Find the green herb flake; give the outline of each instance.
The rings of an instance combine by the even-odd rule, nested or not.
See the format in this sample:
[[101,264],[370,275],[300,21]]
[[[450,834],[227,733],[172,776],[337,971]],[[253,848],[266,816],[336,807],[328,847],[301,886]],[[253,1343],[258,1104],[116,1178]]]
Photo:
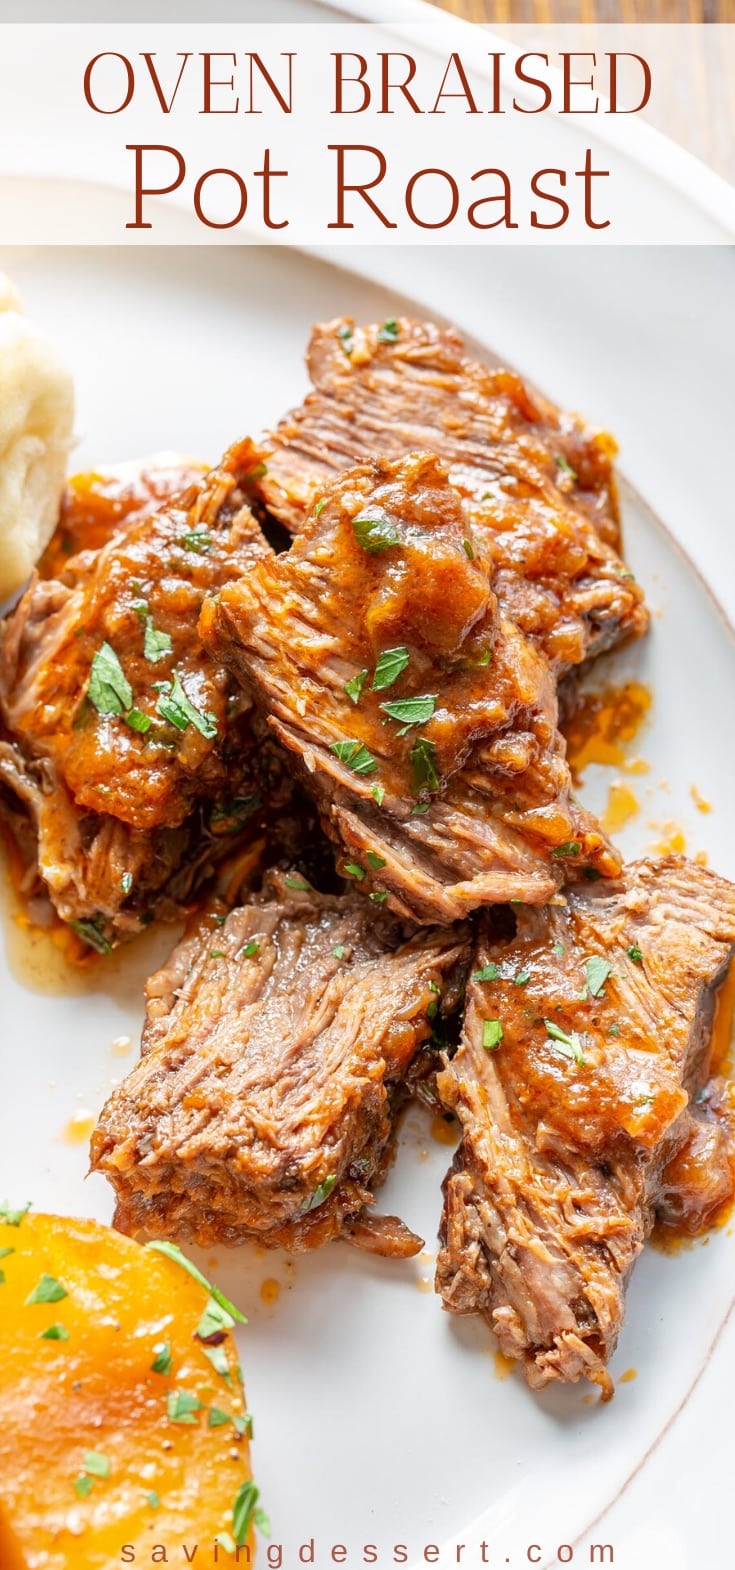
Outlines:
[[642,951],[638,945],[635,944],[628,947],[626,951],[627,955],[635,964],[643,964],[643,955]]
[[36,1286],[25,1300],[26,1306],[36,1304],[54,1303],[65,1299],[68,1295],[66,1288],[55,1278],[43,1272]]
[[565,953],[565,949],[564,944],[560,941],[556,941],[553,945],[553,952],[558,957],[563,957]]
[[559,454],[556,457],[556,462],[558,466],[564,473],[569,475],[575,482],[578,478],[578,474],[563,455]]
[[254,1427],[252,1414],[246,1413],[242,1415],[235,1415],[233,1418],[233,1424],[237,1433],[242,1437],[253,1438]]
[[357,863],[351,861],[344,864],[344,872],[358,881],[364,880],[366,875],[364,868]]
[[317,1187],[311,1196],[302,1202],[300,1210],[303,1215],[320,1207],[330,1196],[337,1182],[336,1174],[330,1174]]
[[387,863],[385,859],[369,849],[366,853],[366,858],[371,867],[375,870],[379,870],[385,867]]
[[87,1497],[91,1491],[93,1486],[93,1479],[85,1475],[80,1475],[74,1481],[73,1485],[78,1498],[83,1499]]
[[381,904],[387,901],[388,897],[388,891],[372,891],[369,896],[370,900],[375,903]]
[[531,972],[529,968],[522,968],[513,978],[513,983],[516,987],[523,988],[528,985],[531,978]]
[[552,856],[562,858],[569,858],[578,856],[581,851],[581,843],[575,840],[560,844],[552,850]]
[[230,1414],[215,1406],[209,1408],[208,1417],[208,1428],[215,1428],[227,1425],[232,1421]]
[[405,728],[400,734],[405,734],[405,731],[414,726],[423,724],[430,720],[435,712],[436,702],[436,694],[384,702],[380,705],[381,711],[385,713],[388,717],[397,721]]
[[488,1051],[493,1051],[498,1048],[503,1039],[504,1032],[502,1022],[498,1019],[483,1019],[483,1025],[482,1044],[484,1049]]
[[235,1543],[238,1548],[244,1545],[252,1526],[259,1497],[259,1491],[253,1480],[248,1480],[243,1483],[238,1491],[233,1507],[233,1532]]
[[425,738],[418,738],[411,748],[410,757],[412,772],[412,788],[416,794],[423,788],[431,790],[438,788],[440,782],[438,769],[436,748],[433,742]]
[[344,958],[346,951],[345,944],[339,943],[332,948],[332,955],[340,961]]
[[160,1495],[155,1491],[150,1491],[147,1496],[147,1505],[153,1510],[158,1510],[160,1507]]
[[615,1037],[620,1037],[621,1029],[619,1022],[614,1022],[609,1026],[608,1033],[609,1035]]
[[133,886],[133,876],[131,872],[127,871],[122,874],[120,881],[120,888],[125,895],[129,894]]
[[207,1303],[195,1333],[196,1337],[204,1342],[215,1337],[221,1338],[223,1334],[229,1332],[234,1326],[235,1321],[231,1314],[211,1296]]
[[167,1341],[163,1343],[155,1345],[153,1349],[155,1354],[154,1359],[151,1365],[151,1371],[161,1375],[167,1376],[171,1373],[173,1362],[171,1351],[170,1342]]
[[314,508],[314,516],[316,517],[320,516],[321,513],[326,504],[326,497],[319,500]]
[[476,982],[486,982],[495,981],[498,977],[498,966],[491,962],[486,964],[480,969],[473,973],[471,979]]
[[381,553],[401,543],[400,533],[394,521],[386,513],[376,510],[371,514],[360,514],[352,519],[352,528],[358,544],[369,554]]
[[241,951],[240,957],[249,958],[257,956],[260,952],[260,943],[258,939],[253,938],[246,943]]
[[567,1033],[552,1021],[546,1019],[544,1022],[547,1034],[561,1053],[566,1057],[576,1062],[578,1066],[583,1066],[586,1061],[583,1050],[582,1039],[577,1031]]
[[122,669],[118,656],[109,643],[104,641],[92,658],[87,697],[100,714],[122,715],[131,706],[133,698],[132,688]]
[[151,616],[146,614],[145,621],[144,644],[144,658],[151,663],[156,663],[172,651],[172,639],[168,633],[156,630]]
[[10,1247],[4,1247],[0,1249],[0,1259],[3,1259],[11,1255],[15,1252],[14,1248]]
[[58,1323],[50,1325],[47,1329],[40,1333],[40,1339],[63,1342],[69,1340],[69,1331],[64,1325]]
[[286,887],[294,890],[306,892],[311,892],[311,886],[307,880],[298,874],[287,874],[284,878],[284,883]]
[[217,736],[218,728],[215,716],[208,712],[201,712],[192,704],[183,687],[178,672],[174,672],[173,681],[162,683],[156,707],[160,716],[181,731],[185,730],[190,723],[208,740]]
[[124,717],[126,724],[137,733],[142,734],[147,734],[153,723],[151,716],[134,706],[127,713]]
[[374,691],[384,690],[393,685],[409,664],[409,652],[407,646],[398,646],[383,651],[377,661],[371,686]]
[[348,324],[343,324],[337,330],[337,336],[340,341],[345,354],[349,357],[352,352],[354,339],[353,336],[353,330]]
[[330,749],[338,759],[358,775],[369,775],[377,770],[377,761],[362,742],[356,740],[346,740],[330,744]]
[[344,690],[347,695],[354,704],[358,704],[364,685],[369,673],[367,667],[359,672],[356,676],[344,685]]
[[22,1221],[32,1206],[30,1201],[24,1207],[17,1209],[10,1209],[6,1200],[0,1204],[0,1221],[15,1228],[19,1227]]
[[605,985],[612,972],[612,967],[602,956],[592,955],[585,963],[586,987],[587,994],[591,997],[598,998],[603,994]]
[[202,1404],[194,1393],[183,1389],[168,1391],[167,1400],[167,1416],[171,1422],[186,1425],[196,1424],[197,1415],[202,1408]]
[[474,548],[472,542],[466,538],[463,541],[463,548],[465,553],[469,560],[473,560],[475,556]]
[[371,797],[380,808],[382,806],[385,796],[385,787],[381,785],[375,785],[371,791]]
[[229,1385],[232,1381],[227,1356],[223,1346],[202,1346],[202,1351],[214,1368],[216,1373]]
[[394,319],[388,319],[381,326],[377,334],[377,341],[380,343],[395,343],[399,335],[399,323]]
[[98,1452],[90,1451],[85,1454],[84,1461],[84,1467],[87,1474],[97,1478],[106,1479],[110,1477],[110,1461],[106,1456]]
[[414,816],[417,815],[424,815],[430,811],[430,803],[424,802],[420,802],[412,806],[410,815]]
[[184,533],[181,542],[185,549],[198,554],[205,554],[211,549],[213,542],[211,534],[203,529],[193,529]]
[[210,950],[209,958],[217,960],[218,959],[222,959],[227,957],[224,951],[214,950]]
[[194,1263],[188,1259],[177,1245],[166,1240],[152,1240],[143,1245],[146,1249],[160,1253],[179,1265],[208,1292],[210,1296],[236,1320],[243,1324],[247,1323],[246,1317],[235,1306],[216,1286],[212,1285]]
[[81,919],[73,920],[69,924],[79,937],[99,954],[105,956],[112,952],[112,945],[101,930],[98,924],[99,918],[95,920],[87,920]]

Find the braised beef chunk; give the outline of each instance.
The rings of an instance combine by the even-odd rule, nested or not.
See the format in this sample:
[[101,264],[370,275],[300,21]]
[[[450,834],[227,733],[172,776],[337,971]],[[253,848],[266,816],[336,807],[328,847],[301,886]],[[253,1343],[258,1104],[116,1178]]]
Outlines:
[[688,1112],[688,1131],[686,1139],[663,1171],[656,1204],[656,1218],[662,1229],[661,1236],[665,1237],[667,1229],[673,1229],[676,1235],[696,1235],[706,1230],[731,1203],[735,1189],[735,1145],[730,1094],[731,1088],[723,1078],[716,1077],[698,1093],[695,1105]]
[[453,1007],[469,947],[463,930],[427,930],[407,940],[397,922],[352,896],[318,896],[299,874],[274,875],[272,893],[230,913],[222,923],[205,916],[148,984],[142,1060],[105,1106],[92,1142],[93,1166],[108,1175],[117,1193],[116,1225],[129,1233],[140,1229],[203,1244],[236,1243],[248,1237],[299,1251],[341,1235],[382,1252],[415,1253],[422,1244],[393,1218],[372,1218],[372,1188],[380,1181],[390,1157],[395,1108],[403,1077],[419,1045],[431,1034],[437,1007]]
[[239,575],[270,551],[244,499],[242,485],[253,461],[250,447],[228,452],[221,466],[155,511],[145,504],[96,551],[86,550],[69,559],[57,579],[36,579],[0,631],[0,708],[7,734],[0,748],[0,799],[11,816],[23,805],[38,835],[37,869],[62,919],[82,923],[104,943],[113,935],[135,929],[170,898],[171,877],[180,867],[187,888],[224,842],[223,819],[246,815],[256,795],[249,697],[234,693],[226,671],[205,653],[196,626],[203,595]]
[[541,911],[518,909],[514,936],[494,936],[491,916],[482,919],[460,1050],[438,1078],[439,1092],[462,1121],[463,1139],[447,1178],[437,1285],[448,1310],[485,1315],[506,1355],[521,1360],[530,1385],[589,1377],[608,1395],[613,1385],[606,1368],[623,1322],[625,1285],[657,1210],[682,1180],[682,1164],[692,1147],[692,1104],[708,1072],[714,1002],[735,950],[735,886],[694,864],[672,857],[657,863],[630,863],[618,884],[572,889],[567,902]]
[[567,869],[615,875],[620,865],[594,821],[569,799],[570,778],[559,733],[554,681],[545,659],[499,610],[488,563],[472,534],[444,469],[432,455],[414,455],[399,463],[375,462],[350,471],[328,491],[290,552],[264,560],[202,612],[204,638],[256,694],[279,740],[298,755],[307,785],[320,803],[324,825],[342,849],[341,870],[373,898],[416,920],[453,920],[481,904],[516,898],[541,904],[552,895]]
[[148,459],[119,465],[101,472],[84,472],[70,477],[63,495],[57,527],[38,565],[39,575],[44,578],[59,578],[66,569],[69,559],[83,551],[98,550],[118,531],[126,528],[131,520],[159,510],[203,480],[207,468],[183,457],[161,454]]
[[528,390],[517,374],[473,362],[456,331],[404,319],[378,327],[358,328],[350,318],[315,327],[308,353],[308,366],[314,388],[301,407],[282,420],[269,443],[266,474],[258,481],[259,494],[272,513],[293,532],[299,531],[330,478],[355,464],[377,456],[394,460],[411,451],[430,450],[447,464],[472,528],[493,562],[496,590],[505,613],[540,645],[560,673],[646,629],[647,616],[640,591],[620,557],[610,438],[590,431]]

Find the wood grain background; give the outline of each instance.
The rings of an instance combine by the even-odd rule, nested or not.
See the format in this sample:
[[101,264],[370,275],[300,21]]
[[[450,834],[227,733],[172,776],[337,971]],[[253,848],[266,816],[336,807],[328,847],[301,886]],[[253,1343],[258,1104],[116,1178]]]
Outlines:
[[690,52],[677,80],[665,84],[659,93],[657,105],[646,110],[646,118],[735,185],[735,0],[432,0],[435,5],[465,19],[494,26],[501,32],[508,24],[633,23],[731,23],[733,28],[704,29],[695,48]]

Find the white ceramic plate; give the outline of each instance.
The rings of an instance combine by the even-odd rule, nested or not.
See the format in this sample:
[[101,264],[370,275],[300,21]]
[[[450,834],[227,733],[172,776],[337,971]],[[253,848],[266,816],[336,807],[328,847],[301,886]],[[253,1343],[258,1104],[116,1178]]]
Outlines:
[[[532,1396],[519,1378],[498,1378],[492,1338],[482,1325],[450,1319],[428,1287],[434,1260],[390,1264],[338,1245],[296,1263],[250,1248],[216,1256],[216,1277],[250,1316],[241,1349],[256,1426],[255,1469],[289,1567],[301,1540],[316,1539],[316,1566],[327,1567],[330,1544],[347,1543],[358,1566],[362,1543],[378,1543],[389,1566],[393,1544],[407,1544],[410,1564],[421,1564],[424,1545],[459,1539],[474,1570],[483,1538],[492,1544],[491,1564],[525,1565],[527,1545],[538,1543],[551,1564],[558,1544],[610,1540],[609,1529],[587,1533],[685,1402],[718,1336],[730,1304],[733,1254],[728,1235],[672,1258],[646,1253],[631,1284],[628,1321],[612,1372],[639,1371],[606,1408],[586,1402],[583,1388]],[[0,258],[25,295],[27,307],[62,345],[75,371],[78,393],[78,468],[172,447],[213,459],[231,438],[276,419],[306,389],[301,357],[311,322],[345,310],[374,321],[398,311],[418,253],[355,253],[349,260],[386,281],[379,285],[315,259],[287,251],[177,249],[173,251],[20,251]],[[727,514],[728,405],[733,357],[732,254],[712,251],[599,253],[572,251],[426,255],[417,291],[427,312],[448,314],[521,367],[548,393],[611,425],[623,439],[623,461],[732,605],[733,563],[721,553]],[[0,1195],[61,1212],[110,1218],[111,1198],[103,1178],[85,1179],[86,1151],[63,1132],[75,1112],[96,1112],[113,1084],[132,1064],[141,1018],[141,980],[171,941],[160,932],[99,966],[81,991],[52,970],[42,947],[30,952],[8,918],[1,964],[4,1040],[14,1082],[0,1109]],[[642,808],[619,838],[627,854],[646,851],[673,821],[719,870],[735,877],[735,853],[728,811],[735,763],[735,736],[727,718],[735,664],[735,641],[705,584],[635,493],[625,488],[627,554],[655,609],[651,638],[616,661],[614,677],[634,671],[655,692],[650,721],[632,748],[652,765],[646,777],[630,777]],[[452,1152],[432,1139],[426,1118],[412,1110],[382,1202],[423,1234],[432,1253],[440,1207],[439,1184]],[[585,792],[593,807],[603,804],[610,778],[599,771]],[[280,1297],[268,1307],[260,1296],[266,1278],[280,1282]],[[702,815],[691,797],[693,785],[714,809]],[[111,1046],[122,1035],[132,1039],[125,1056]]]

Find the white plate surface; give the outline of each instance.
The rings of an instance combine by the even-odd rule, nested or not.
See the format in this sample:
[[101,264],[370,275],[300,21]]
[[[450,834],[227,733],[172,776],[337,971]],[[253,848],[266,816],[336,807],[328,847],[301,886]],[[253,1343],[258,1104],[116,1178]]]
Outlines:
[[[525,370],[549,394],[610,425],[623,440],[623,464],[731,606],[735,598],[733,565],[723,550],[729,507],[725,466],[731,402],[733,256],[726,252],[542,252],[342,253],[379,284],[284,250],[73,251],[6,252],[0,264],[16,278],[30,310],[66,350],[78,386],[79,468],[173,447],[213,460],[229,439],[274,420],[306,390],[301,357],[311,322],[345,310],[374,321],[399,310],[401,287],[419,296],[427,311],[449,316]],[[497,1377],[492,1339],[482,1325],[449,1319],[427,1287],[433,1261],[394,1263],[367,1258],[339,1244],[296,1263],[251,1249],[217,1255],[217,1278],[250,1315],[241,1345],[250,1403],[256,1415],[255,1467],[288,1566],[300,1541],[315,1538],[318,1570],[328,1565],[328,1545],[345,1542],[359,1565],[362,1543],[380,1544],[387,1566],[395,1543],[408,1544],[409,1564],[420,1564],[426,1543],[490,1541],[494,1566],[527,1564],[526,1545],[539,1542],[549,1564],[559,1543],[573,1543],[609,1504],[687,1399],[716,1341],[730,1304],[734,1245],[724,1233],[672,1259],[649,1251],[636,1272],[614,1374],[638,1370],[607,1408],[587,1403],[582,1388],[533,1397],[518,1378]],[[614,676],[635,672],[655,693],[650,719],[634,747],[652,766],[648,776],[631,779],[642,808],[619,839],[628,855],[648,851],[672,821],[723,872],[735,877],[735,849],[728,811],[735,763],[735,734],[727,718],[735,668],[735,641],[706,586],[635,493],[625,491],[627,554],[656,611],[650,640],[619,658]],[[7,920],[1,965],[4,1039],[12,1068],[12,1090],[0,1106],[0,1194],[44,1208],[109,1219],[112,1205],[104,1179],[85,1180],[85,1150],[62,1132],[75,1109],[95,1110],[134,1058],[111,1052],[114,1039],[140,1031],[140,982],[169,942],[165,933],[102,965],[81,994],[54,981],[40,961],[35,981]],[[431,1138],[424,1115],[411,1111],[382,1203],[424,1234],[433,1253],[440,1205],[439,1186],[451,1152]],[[600,773],[587,781],[586,800],[599,807],[611,780]],[[259,1290],[267,1277],[282,1284],[276,1305],[265,1306]],[[714,808],[704,816],[693,803],[692,785]],[[479,1546],[468,1547],[463,1564],[480,1564]]]

